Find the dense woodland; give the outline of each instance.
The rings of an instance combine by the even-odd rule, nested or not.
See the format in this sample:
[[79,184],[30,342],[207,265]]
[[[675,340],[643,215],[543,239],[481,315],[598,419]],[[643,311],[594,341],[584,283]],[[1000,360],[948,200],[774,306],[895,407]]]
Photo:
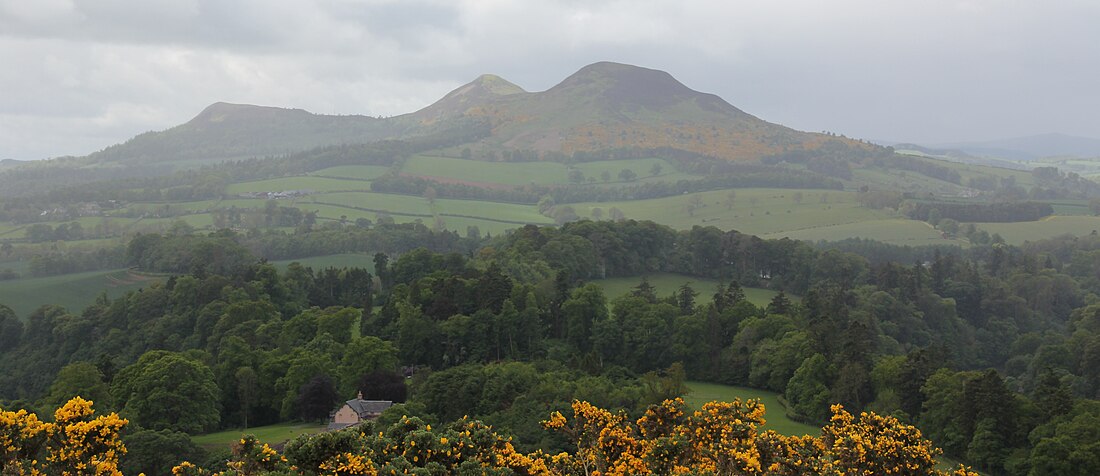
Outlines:
[[[367,396],[405,401],[384,417],[391,423],[405,415],[439,425],[470,415],[513,437],[517,450],[557,452],[569,449],[570,439],[544,431],[539,422],[578,399],[640,417],[648,406],[683,393],[684,379],[753,386],[783,393],[789,415],[821,425],[831,418],[830,404],[891,415],[917,426],[948,454],[992,474],[1096,474],[1100,385],[1100,237],[1048,240],[1020,248],[997,243],[964,251],[948,248],[918,250],[855,241],[826,250],[791,240],[769,240],[703,226],[679,232],[653,222],[572,222],[559,228],[528,226],[490,240],[433,232],[420,225],[385,225],[282,234],[141,235],[124,251],[127,264],[144,270],[171,272],[173,277],[118,299],[103,298],[83,311],[46,306],[25,317],[0,306],[0,390],[4,408],[54,409],[76,394],[94,401],[99,411],[117,410],[132,421],[122,438],[131,447],[125,463],[136,469],[156,458],[204,460],[185,434],[327,416],[334,404],[361,389]],[[326,252],[376,245],[375,270],[287,268],[283,273],[256,258],[258,251],[302,246],[322,242]],[[683,287],[671,296],[658,295],[644,280],[627,296],[607,296],[587,279],[669,272],[722,280],[717,289]],[[762,309],[745,300],[741,285],[785,291]]]

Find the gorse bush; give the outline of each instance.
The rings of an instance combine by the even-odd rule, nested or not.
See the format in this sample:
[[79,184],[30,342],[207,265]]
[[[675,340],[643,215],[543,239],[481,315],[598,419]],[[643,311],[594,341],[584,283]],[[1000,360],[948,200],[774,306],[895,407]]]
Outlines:
[[[552,455],[537,451],[526,454],[517,451],[508,438],[482,422],[465,417],[435,428],[416,417],[404,417],[385,428],[374,428],[370,422],[335,433],[304,436],[288,444],[284,455],[249,434],[235,443],[225,469],[208,469],[183,461],[171,470],[177,476],[448,474],[537,475],[619,475],[652,474],[695,475],[858,475],[970,476],[974,473],[962,467],[948,473],[935,468],[938,451],[916,428],[892,418],[865,412],[856,417],[837,405],[820,436],[786,436],[763,430],[765,407],[755,400],[707,403],[699,410],[689,412],[680,398],[651,406],[640,419],[630,420],[623,411],[613,412],[582,401],[573,401],[571,418],[554,411],[542,426],[569,439],[573,450]],[[126,450],[119,435],[128,422],[114,414],[95,417],[91,402],[77,396],[55,412],[55,423],[44,422],[26,411],[0,411],[0,475],[121,475],[117,463]]]

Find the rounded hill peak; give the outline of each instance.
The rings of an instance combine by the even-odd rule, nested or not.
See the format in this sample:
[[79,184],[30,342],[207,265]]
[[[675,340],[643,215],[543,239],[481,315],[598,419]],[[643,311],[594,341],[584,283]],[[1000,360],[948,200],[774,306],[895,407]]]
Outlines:
[[303,109],[293,109],[222,102],[216,102],[207,107],[189,122],[191,123],[212,122],[222,122],[226,120],[269,120],[276,117],[291,115],[312,115]]
[[743,113],[717,96],[703,93],[690,89],[667,72],[626,64],[605,61],[591,64],[582,68],[552,88],[546,93],[567,96],[585,96],[602,102],[613,109],[641,107],[655,111],[663,111],[685,102],[694,102],[697,106],[710,111],[731,115],[739,115]]
[[419,117],[421,121],[434,121],[445,118],[461,116],[472,108],[481,107],[503,97],[526,93],[522,88],[496,75],[490,74],[483,74],[474,80],[450,92],[438,101],[413,114]]

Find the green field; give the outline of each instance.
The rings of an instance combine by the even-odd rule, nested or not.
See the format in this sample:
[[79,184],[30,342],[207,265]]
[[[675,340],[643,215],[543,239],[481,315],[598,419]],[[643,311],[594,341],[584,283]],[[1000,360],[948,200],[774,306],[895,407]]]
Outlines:
[[[511,185],[521,185],[532,184],[541,185],[564,184],[569,183],[569,166],[555,162],[491,162],[419,155],[410,158],[402,168],[402,172],[407,174],[449,178],[462,181]],[[591,177],[597,183],[603,183],[601,173],[605,171],[609,173],[611,182],[619,182],[618,173],[626,168],[634,171],[639,181],[674,181],[697,177],[677,172],[674,166],[665,160],[656,158],[645,158],[590,162],[576,164],[575,168],[581,171],[586,180]],[[651,178],[650,170],[654,165],[661,165],[661,174]]]
[[194,443],[209,449],[228,447],[245,435],[251,434],[256,436],[261,442],[273,445],[283,443],[300,435],[319,433],[325,429],[325,425],[310,423],[292,422],[252,428],[245,430],[240,429],[224,431],[195,436],[191,438]]
[[1049,201],[1052,207],[1055,215],[1064,215],[1068,216],[1075,215],[1081,215],[1090,216],[1093,214],[1090,209],[1088,201],[1084,200],[1059,200],[1057,201]]
[[475,182],[520,185],[532,183],[542,185],[562,183],[567,181],[565,166],[561,163],[547,162],[521,162],[515,163],[491,162],[424,156],[414,156],[407,161],[402,169],[402,173],[438,177],[445,177],[456,180]]
[[4,281],[0,281],[0,303],[9,306],[21,317],[25,317],[43,304],[56,304],[65,307],[69,312],[77,314],[90,304],[104,291],[112,298],[120,296],[127,292],[146,287],[159,278],[122,269],[106,271],[97,271],[39,278],[32,278]]
[[791,420],[786,414],[785,409],[779,402],[777,393],[762,390],[700,382],[688,381],[687,384],[689,391],[684,397],[686,404],[696,409],[701,408],[702,404],[711,401],[731,401],[735,399],[759,399],[766,409],[765,418],[766,422],[765,429],[772,429],[781,434],[798,436],[803,435],[820,435],[820,428]]
[[553,224],[553,220],[538,213],[538,209],[532,205],[513,204],[494,202],[469,200],[437,199],[432,207],[437,213],[445,215],[462,215],[472,217],[482,217],[505,221],[512,221],[520,223]]
[[[726,203],[730,190],[723,190],[652,199],[615,202],[591,202],[572,205],[580,217],[590,217],[594,208],[600,208],[606,217],[611,207],[619,208],[628,219],[650,220],[680,229],[689,229],[694,226],[713,226],[723,229],[758,235],[849,223],[888,219],[898,217],[895,213],[861,207],[855,202],[855,192],[808,189],[736,189],[732,209]],[[694,203],[698,204],[692,215],[687,208]]]
[[232,184],[226,188],[226,193],[235,194],[254,192],[275,192],[295,190],[311,190],[316,192],[362,190],[370,190],[370,185],[368,181],[346,180],[312,176],[296,176],[257,181]]
[[834,241],[857,237],[877,240],[893,244],[914,246],[947,244],[958,245],[967,245],[968,241],[957,239],[945,239],[941,237],[940,233],[925,222],[901,218],[895,218],[806,228],[776,233],[761,234],[761,238],[778,238],[787,237],[793,239],[815,241],[821,240]]
[[269,262],[284,271],[290,263],[297,262],[306,267],[310,267],[315,271],[326,268],[365,268],[374,273],[374,269],[373,254],[361,253],[349,253],[341,254],[273,261]]
[[0,223],[0,238],[7,238],[11,237],[17,232],[21,231],[26,225],[18,225],[6,223]]
[[854,180],[845,184],[853,189],[865,183],[877,184],[872,189],[879,189],[923,193],[932,192],[938,195],[957,195],[965,188],[961,185],[933,178],[911,171],[898,171],[879,168],[860,168],[852,171]]
[[[427,199],[415,196],[362,192],[343,192],[339,193],[328,193],[313,195],[300,201],[295,205],[302,210],[319,210],[319,216],[338,218],[341,213],[333,215],[337,211],[329,210],[320,213],[325,204],[339,205],[343,208],[359,208],[373,210],[383,210],[392,214],[415,214],[428,215],[432,214],[431,205]],[[367,217],[373,219],[375,212],[371,211]]]
[[[719,281],[668,273],[655,273],[646,276],[649,281],[655,288],[659,297],[667,296],[675,292],[682,284],[689,283],[693,289],[699,292],[697,299],[699,303],[710,303]],[[630,293],[641,281],[641,276],[636,277],[612,278],[591,281],[602,287],[609,301],[617,297]],[[742,288],[748,301],[758,306],[766,306],[778,293],[772,290],[759,288]],[[789,297],[793,300],[798,300],[794,297]]]
[[[446,216],[440,216],[439,218],[442,222],[442,228],[449,230],[453,230],[464,237],[469,226],[475,226],[481,235],[491,234],[495,236],[503,234],[522,225],[482,219],[462,217]],[[425,225],[431,226],[434,220],[426,218],[422,220]],[[399,223],[403,220],[397,220]]]
[[382,166],[360,165],[347,165],[343,166],[335,166],[308,173],[313,176],[361,180],[369,181],[382,176],[390,171],[389,167]]
[[1026,241],[1033,241],[1068,234],[1079,236],[1088,235],[1095,231],[1100,232],[1100,217],[1092,216],[1051,216],[1037,221],[1009,223],[975,223],[977,227],[990,233],[998,233],[1010,244],[1020,244]]

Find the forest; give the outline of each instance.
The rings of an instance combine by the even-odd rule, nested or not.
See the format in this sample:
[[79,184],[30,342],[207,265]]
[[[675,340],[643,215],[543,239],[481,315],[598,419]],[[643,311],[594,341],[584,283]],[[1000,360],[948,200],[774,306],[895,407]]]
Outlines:
[[[203,453],[186,435],[293,420],[323,420],[337,403],[357,393],[400,402],[376,424],[470,425],[468,417],[490,425],[519,453],[577,451],[575,439],[543,430],[542,422],[555,412],[569,414],[580,400],[637,420],[684,393],[685,379],[750,386],[783,393],[787,409],[772,408],[818,426],[837,423],[835,403],[851,411],[872,411],[920,429],[944,453],[991,475],[1095,474],[1099,470],[1100,368],[1100,237],[1054,239],[1017,247],[1003,244],[924,250],[856,242],[826,250],[792,240],[769,240],[704,226],[680,232],[651,222],[583,220],[556,228],[528,226],[498,238],[465,238],[411,224],[315,231],[301,235],[242,235],[227,231],[201,235],[143,235],[131,240],[122,259],[137,269],[173,273],[169,279],[116,299],[104,297],[82,311],[47,305],[24,317],[0,308],[0,407],[50,413],[77,395],[95,402],[98,412],[117,411],[130,422],[119,438],[130,450],[121,462],[127,473],[187,459],[214,470],[232,455]],[[373,269],[311,269],[293,263],[283,271],[255,257],[255,248],[329,242],[327,252],[364,245],[377,248]],[[671,295],[658,295],[643,278],[628,296],[606,296],[590,279],[667,272],[721,280],[716,289],[681,288]],[[742,285],[783,291],[765,307],[746,301]]]

